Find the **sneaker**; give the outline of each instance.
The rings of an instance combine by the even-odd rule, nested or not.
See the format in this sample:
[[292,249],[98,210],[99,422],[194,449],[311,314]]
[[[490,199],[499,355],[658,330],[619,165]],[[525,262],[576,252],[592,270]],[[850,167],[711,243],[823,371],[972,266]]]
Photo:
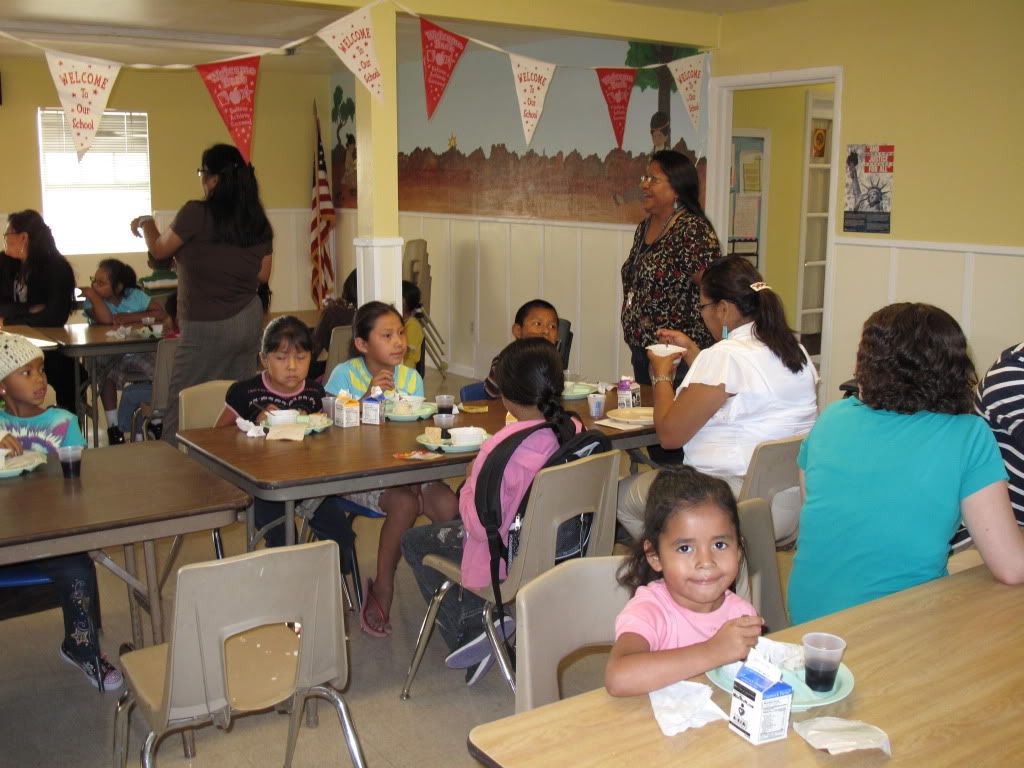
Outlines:
[[[486,633],[482,633],[458,648],[446,657],[446,664],[449,668],[458,669],[472,667],[486,658],[491,652],[489,639]],[[511,639],[515,632],[515,620],[510,616],[504,616],[504,635],[507,639]],[[494,624],[500,638],[502,634],[502,630],[497,619]]]
[[108,441],[108,445],[112,446],[122,444],[125,442],[125,437],[121,429],[117,426],[112,426],[107,429]]
[[[105,655],[100,655],[100,663],[103,675],[103,682],[104,692],[112,692],[120,689],[124,682],[122,673],[108,661]],[[80,669],[94,687],[99,688],[95,668],[94,659],[79,661],[69,654],[62,643],[58,655],[66,662]]]
[[467,686],[471,687],[477,683],[490,669],[494,663],[494,656],[488,653],[482,660],[466,668],[465,678]]

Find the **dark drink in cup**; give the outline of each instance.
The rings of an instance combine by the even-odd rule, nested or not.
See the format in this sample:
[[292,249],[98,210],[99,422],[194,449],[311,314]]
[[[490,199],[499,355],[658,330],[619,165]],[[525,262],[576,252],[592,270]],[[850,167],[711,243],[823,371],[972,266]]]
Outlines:
[[443,414],[452,414],[454,406],[452,405],[438,405],[438,413]]
[[81,474],[81,459],[75,460],[61,461],[63,475],[65,478],[70,479],[79,478]]
[[830,692],[834,687],[838,670],[838,666],[830,667],[825,667],[805,665],[805,683],[812,690],[818,692]]
[[81,474],[82,446],[63,446],[58,449],[58,457],[61,463],[63,475],[66,479],[72,479],[79,478]]
[[454,396],[450,395],[438,395],[435,399],[438,414],[452,414],[454,407]]

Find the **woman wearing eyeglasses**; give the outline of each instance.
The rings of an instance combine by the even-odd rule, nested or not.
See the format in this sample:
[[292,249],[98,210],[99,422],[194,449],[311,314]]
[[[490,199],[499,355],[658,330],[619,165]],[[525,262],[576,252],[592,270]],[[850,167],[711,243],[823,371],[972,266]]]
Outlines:
[[[39,213],[32,209],[10,214],[4,233],[3,252],[0,256],[0,318],[5,324],[44,327],[57,327],[66,324],[74,304],[75,276],[70,264],[57,248],[50,228]],[[45,352],[44,363],[47,376],[56,393],[58,406],[67,410],[75,412],[74,361],[57,350]]]
[[254,171],[233,145],[217,144],[204,151],[198,173],[206,197],[185,203],[164,233],[159,232],[152,216],[140,216],[130,223],[133,233],[144,238],[148,249],[158,261],[174,257],[178,275],[178,322],[182,336],[175,356],[169,394],[170,410],[164,420],[163,438],[173,442],[178,423],[178,394],[184,388],[215,379],[243,380],[254,375],[262,329],[263,308],[257,293],[260,284],[269,280],[272,263],[273,231],[262,204]]
[[[645,346],[657,342],[656,332],[660,328],[680,329],[703,348],[713,343],[698,310],[699,297],[698,282],[703,271],[722,255],[718,238],[699,201],[699,182],[696,167],[686,156],[671,150],[655,151],[640,182],[642,204],[647,215],[637,228],[631,250],[621,269],[623,296],[621,319],[625,341],[630,349],[635,381],[642,384],[651,384]],[[649,451],[653,460],[663,463],[678,463],[681,459],[679,452],[667,452],[655,447]],[[687,370],[683,363],[676,372],[677,385]]]

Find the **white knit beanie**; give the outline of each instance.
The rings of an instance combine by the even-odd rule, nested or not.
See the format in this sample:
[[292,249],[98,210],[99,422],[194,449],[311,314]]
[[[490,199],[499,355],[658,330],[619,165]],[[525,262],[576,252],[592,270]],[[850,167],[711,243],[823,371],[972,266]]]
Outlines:
[[19,368],[26,365],[35,359],[44,357],[42,351],[22,335],[0,332],[0,381]]

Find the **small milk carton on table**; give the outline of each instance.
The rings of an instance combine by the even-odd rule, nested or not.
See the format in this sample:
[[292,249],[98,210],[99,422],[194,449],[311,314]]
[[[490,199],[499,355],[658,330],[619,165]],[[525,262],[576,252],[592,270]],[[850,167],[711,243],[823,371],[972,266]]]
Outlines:
[[793,696],[793,688],[782,680],[782,670],[771,663],[754,648],[734,678],[729,723],[729,727],[755,745],[786,738]]
[[335,426],[346,428],[359,426],[360,420],[360,404],[358,400],[352,397],[348,390],[343,390],[337,394],[335,409]]
[[380,425],[384,420],[384,414],[386,399],[379,387],[374,387],[370,395],[365,398],[362,402],[362,423]]

